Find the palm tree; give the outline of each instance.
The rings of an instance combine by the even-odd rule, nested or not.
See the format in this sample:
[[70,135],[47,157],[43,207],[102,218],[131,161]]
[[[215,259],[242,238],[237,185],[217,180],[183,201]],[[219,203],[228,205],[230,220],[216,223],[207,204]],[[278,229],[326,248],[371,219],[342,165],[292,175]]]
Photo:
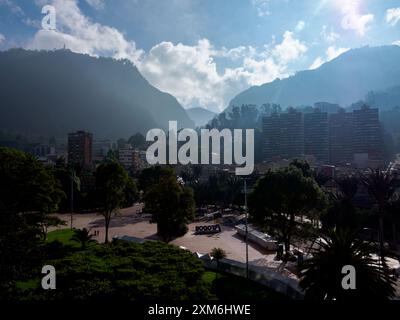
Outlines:
[[[373,248],[370,244],[358,240],[354,237],[354,233],[339,228],[338,230],[329,232],[329,236],[323,237],[319,244],[320,248],[313,253],[313,258],[304,262],[301,271],[302,275],[300,285],[306,292],[306,299],[328,300],[365,299],[387,299],[394,296],[394,280],[380,268],[377,260],[372,258]],[[356,271],[356,289],[352,290],[345,290],[342,286],[343,277],[342,268],[348,265],[353,266]]]
[[71,239],[73,241],[80,243],[81,247],[81,249],[86,249],[89,244],[92,243],[97,242],[91,238],[93,238],[93,236],[88,229],[84,228],[82,229],[76,229],[74,230],[74,234]]
[[[219,266],[220,260],[224,259],[226,257],[226,253],[223,249],[219,248],[213,248],[211,252],[211,256],[216,260],[217,264],[217,271],[219,270]],[[216,272],[216,278],[218,273],[219,272]]]
[[335,181],[339,188],[341,198],[346,199],[352,201],[357,192],[358,188],[359,179],[357,177],[353,176],[349,175],[351,176],[342,176],[335,179]]
[[388,203],[394,194],[398,186],[398,182],[395,176],[391,172],[390,170],[385,171],[381,171],[380,169],[373,170],[371,169],[369,174],[362,177],[362,181],[368,191],[370,195],[374,197],[378,205],[379,219],[379,230],[380,252],[382,266],[385,266],[384,255],[384,228],[383,219],[385,214],[385,210]]

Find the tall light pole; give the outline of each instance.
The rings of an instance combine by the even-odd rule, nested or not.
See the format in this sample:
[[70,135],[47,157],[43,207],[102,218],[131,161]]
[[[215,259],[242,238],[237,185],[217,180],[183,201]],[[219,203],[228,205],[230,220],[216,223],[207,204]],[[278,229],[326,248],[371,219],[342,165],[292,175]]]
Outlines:
[[248,251],[248,219],[247,200],[247,188],[246,179],[244,179],[244,189],[245,203],[244,207],[245,211],[245,237],[246,255],[246,278],[249,278],[249,270]]
[[75,173],[73,168],[72,167],[70,172],[71,182],[71,189],[70,206],[70,225],[71,231],[73,228],[73,204],[74,198],[73,200],[74,188]]

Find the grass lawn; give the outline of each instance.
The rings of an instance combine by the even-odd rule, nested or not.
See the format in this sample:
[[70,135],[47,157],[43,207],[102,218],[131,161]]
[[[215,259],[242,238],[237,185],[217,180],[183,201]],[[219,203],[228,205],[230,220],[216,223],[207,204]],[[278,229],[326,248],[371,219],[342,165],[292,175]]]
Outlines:
[[287,297],[253,281],[240,277],[223,273],[218,273],[217,279],[214,271],[206,271],[202,278],[210,287],[212,292],[218,300],[250,300],[248,301],[260,300],[277,301],[288,300]]
[[74,231],[70,229],[60,229],[62,230],[57,230],[47,233],[47,235],[46,242],[49,243],[57,240],[58,241],[62,243],[63,245],[73,247],[80,247],[79,243],[75,241],[71,241],[72,236],[74,235]]

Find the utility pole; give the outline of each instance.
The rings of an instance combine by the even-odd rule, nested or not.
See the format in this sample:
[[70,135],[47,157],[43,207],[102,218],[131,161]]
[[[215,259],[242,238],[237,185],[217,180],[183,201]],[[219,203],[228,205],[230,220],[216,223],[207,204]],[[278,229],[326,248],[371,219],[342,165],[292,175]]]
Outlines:
[[246,252],[246,277],[248,280],[249,276],[249,270],[248,251],[248,219],[247,200],[247,188],[246,179],[244,179],[244,187],[245,203],[244,207],[245,211],[245,234]]

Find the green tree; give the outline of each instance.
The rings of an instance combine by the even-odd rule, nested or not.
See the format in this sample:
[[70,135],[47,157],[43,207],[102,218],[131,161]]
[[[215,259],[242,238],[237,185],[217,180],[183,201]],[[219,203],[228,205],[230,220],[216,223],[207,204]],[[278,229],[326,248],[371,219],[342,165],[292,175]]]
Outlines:
[[271,233],[284,243],[286,253],[289,252],[292,235],[295,225],[295,217],[304,214],[307,210],[318,208],[324,204],[324,196],[321,190],[313,178],[304,176],[300,170],[292,166],[287,168],[274,171],[270,170],[257,182],[252,193],[248,196],[249,208],[249,213],[254,220],[268,228]]
[[226,258],[226,253],[223,249],[219,248],[213,248],[211,252],[211,256],[216,260],[217,265],[216,278],[219,270],[219,264],[222,259]]
[[46,167],[31,155],[10,148],[0,148],[0,265],[0,286],[9,284],[16,279],[30,274],[40,261],[40,244],[43,237],[43,227],[49,214],[57,210],[60,199],[64,196],[60,188],[59,182],[55,179],[52,169]]
[[83,250],[87,248],[89,244],[97,242],[93,239],[93,236],[87,228],[82,228],[84,229],[76,229],[74,230],[74,234],[71,238],[71,240],[77,242],[81,245],[81,249],[83,249]]
[[399,186],[399,182],[394,174],[389,170],[383,171],[379,169],[371,170],[370,169],[370,173],[362,177],[362,182],[365,186],[370,194],[376,201],[378,205],[379,219],[379,231],[380,253],[382,266],[385,266],[384,253],[384,218],[386,209],[389,201],[392,197]]
[[349,229],[352,231],[356,231],[359,225],[358,224],[357,209],[353,203],[354,196],[357,194],[359,179],[354,176],[342,176],[335,179],[335,181],[339,189],[338,193],[332,197],[331,205],[321,219],[324,231],[337,228],[345,229]]
[[158,182],[156,182],[148,188],[144,196],[145,208],[146,212],[152,213],[152,221],[157,223],[157,233],[164,241],[168,242],[172,240],[173,238],[184,235],[187,231],[187,224],[194,218],[195,206],[193,195],[193,191],[189,188],[185,187],[177,182],[177,178],[173,172],[169,170],[165,170],[161,175]]
[[306,161],[301,160],[297,159],[294,159],[289,165],[294,167],[302,171],[303,176],[307,177],[311,177],[314,175],[312,170],[308,162]]
[[132,145],[135,148],[140,149],[144,149],[146,145],[146,140],[144,136],[140,133],[136,133],[128,139],[128,143]]
[[105,220],[105,242],[108,243],[108,232],[111,219],[113,215],[117,214],[117,210],[122,207],[125,201],[125,195],[126,189],[129,183],[129,178],[125,169],[118,163],[114,161],[108,161],[99,166],[96,171],[96,196],[98,204],[99,204],[101,213]]
[[[313,253],[313,257],[303,263],[300,285],[306,292],[306,299],[347,301],[350,299],[364,299],[368,300],[377,299],[386,299],[392,297],[395,291],[393,285],[394,283],[392,279],[380,269],[376,259],[370,258],[374,250],[371,245],[356,239],[353,233],[346,230],[339,229],[331,232],[318,243],[320,248]],[[343,267],[348,265],[353,266],[356,272],[356,290],[345,290],[342,285],[342,280],[345,275],[342,272]]]

